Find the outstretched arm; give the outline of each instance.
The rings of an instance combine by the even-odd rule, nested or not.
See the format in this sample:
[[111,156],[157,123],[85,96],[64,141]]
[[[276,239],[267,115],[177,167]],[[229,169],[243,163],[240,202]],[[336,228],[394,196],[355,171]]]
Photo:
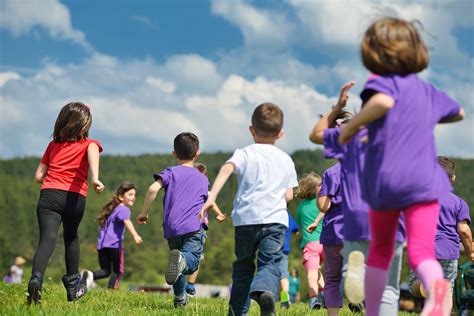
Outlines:
[[365,125],[376,120],[384,115],[392,108],[394,104],[394,100],[391,96],[381,93],[375,93],[363,106],[361,111],[349,121],[346,125],[342,127],[341,133],[339,137],[339,143],[342,145],[349,143],[353,136],[359,131],[360,127]]
[[232,163],[225,163],[221,168],[214,182],[211,190],[209,193],[208,198],[206,202],[200,212],[200,219],[206,219],[206,214],[210,208],[212,208],[215,202],[218,195],[225,183],[233,172],[235,171],[235,165]]
[[128,219],[124,221],[124,223],[127,229],[129,230],[133,237],[136,244],[141,244],[143,241],[141,237],[136,231],[132,222],[130,222],[132,221]]
[[464,247],[465,253],[471,261],[473,264],[474,262],[474,251],[472,241],[473,243],[472,237],[472,233],[468,223],[465,219],[464,221],[458,222],[457,225],[457,231],[460,237],[462,243]]
[[214,202],[212,206],[212,209],[216,215],[216,218],[218,222],[222,222],[227,218],[227,214],[222,212],[218,206],[216,202]]
[[93,188],[97,194],[99,194],[103,192],[105,188],[105,187],[99,179],[99,148],[97,144],[95,143],[90,143],[88,146],[87,153],[88,157],[88,161],[91,173],[91,180]]
[[313,128],[309,136],[310,140],[314,143],[319,144],[323,144],[323,136],[324,130],[328,128],[336,119],[339,114],[346,105],[348,98],[348,90],[355,85],[355,81],[352,81],[345,83],[340,92],[339,99],[336,105],[333,106],[332,109],[325,114],[319,120]]
[[153,183],[149,188],[146,194],[144,202],[142,208],[141,212],[138,216],[137,219],[137,223],[140,224],[146,224],[148,220],[148,213],[151,203],[155,200],[157,195],[159,191],[162,187],[163,183],[161,179],[159,179]]

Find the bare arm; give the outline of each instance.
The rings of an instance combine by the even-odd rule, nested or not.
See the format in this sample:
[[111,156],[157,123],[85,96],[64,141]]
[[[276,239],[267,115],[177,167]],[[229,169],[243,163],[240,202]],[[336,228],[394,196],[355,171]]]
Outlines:
[[46,176],[48,170],[48,166],[40,162],[36,170],[34,179],[36,183],[42,183]]
[[331,196],[325,195],[326,196],[321,196],[317,198],[317,206],[321,213],[326,213],[329,209],[331,206]]
[[313,233],[316,229],[318,226],[320,222],[324,217],[326,213],[320,212],[313,223],[309,225],[306,229],[309,233]]
[[334,122],[341,111],[345,106],[347,102],[348,98],[348,92],[351,87],[355,85],[355,81],[350,81],[344,85],[340,92],[339,99],[336,105],[322,117],[319,120],[313,128],[309,136],[310,140],[314,143],[319,144],[323,144],[323,136],[324,130],[328,128]]
[[88,160],[89,165],[91,174],[91,180],[93,188],[97,194],[99,194],[103,192],[105,188],[105,186],[100,182],[99,177],[99,149],[98,145],[94,143],[90,143],[87,150]]
[[293,188],[288,189],[285,193],[285,199],[287,203],[291,201],[292,200],[293,200],[294,195]]
[[212,205],[212,209],[216,215],[216,218],[218,222],[222,222],[223,221],[227,218],[227,214],[222,212],[218,206],[216,202],[215,201]]
[[472,242],[472,233],[468,223],[465,219],[464,221],[458,222],[457,225],[457,231],[460,237],[462,243],[466,254],[474,264],[474,251]]
[[225,163],[221,168],[214,182],[211,190],[209,193],[208,198],[206,202],[200,212],[200,218],[205,220],[205,216],[209,209],[212,208],[220,191],[230,176],[235,170],[235,165],[231,163]]
[[137,223],[140,224],[146,224],[148,220],[148,212],[152,202],[155,200],[157,195],[159,191],[163,186],[163,183],[161,179],[159,179],[150,185],[146,194],[142,208],[141,212],[138,216],[137,219]]
[[132,222],[128,219],[124,221],[124,223],[126,227],[130,232],[132,235],[134,239],[136,244],[141,244],[143,241],[141,237],[136,231]]
[[370,98],[365,104],[360,112],[355,116],[342,128],[341,133],[339,137],[339,144],[347,144],[352,138],[359,130],[363,126],[367,125],[367,124],[376,120],[384,115],[393,107],[394,103],[394,99],[386,94],[381,93],[377,93]]

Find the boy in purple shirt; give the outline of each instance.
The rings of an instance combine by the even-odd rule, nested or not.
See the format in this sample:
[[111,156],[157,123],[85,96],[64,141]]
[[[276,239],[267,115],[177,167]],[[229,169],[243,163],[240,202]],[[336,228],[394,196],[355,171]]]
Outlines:
[[[317,144],[324,144],[324,157],[338,159],[341,165],[342,209],[344,225],[343,269],[343,281],[344,294],[350,303],[349,308],[354,311],[360,311],[364,297],[363,280],[365,261],[371,237],[369,229],[369,205],[363,200],[359,182],[364,166],[365,154],[367,143],[367,129],[361,129],[351,142],[346,145],[339,145],[338,140],[341,129],[337,127],[329,128],[331,126],[343,125],[350,119],[351,114],[343,110],[347,102],[349,89],[356,83],[352,81],[345,84],[340,93],[338,103],[317,122],[310,134],[310,140]],[[390,268],[389,281],[384,291],[382,303],[380,307],[380,315],[397,315],[398,311],[399,286],[403,249],[403,243],[405,239],[405,231],[403,221],[400,216],[396,239],[396,249],[395,256]],[[360,269],[360,273],[352,273]],[[346,116],[345,120],[337,117],[343,117]]]
[[167,239],[170,251],[169,261],[165,273],[166,282],[174,287],[174,307],[184,307],[188,302],[188,297],[185,291],[186,281],[184,275],[189,275],[198,269],[200,259],[206,235],[207,225],[199,217],[199,213],[207,198],[209,183],[207,177],[194,167],[194,163],[200,155],[198,137],[192,133],[185,132],[178,135],[174,140],[174,149],[173,154],[178,161],[178,165],[169,167],[154,175],[155,182],[148,189],[141,212],[137,218],[138,224],[146,224],[148,220],[148,209],[162,187],[166,190],[163,200],[164,217],[163,222],[164,238]]
[[[470,217],[469,208],[465,201],[452,192],[448,192],[440,197],[439,201],[440,205],[440,211],[435,239],[435,252],[436,258],[443,269],[444,277],[449,280],[452,293],[457,275],[458,261],[460,250],[459,242],[461,241],[464,247],[465,253],[470,260],[474,263],[474,254],[472,246],[472,233],[469,226],[471,221]],[[438,161],[448,175],[453,185],[456,179],[454,162],[447,157],[439,156]],[[410,270],[410,278],[409,283],[411,292],[419,292],[423,295],[424,290],[417,289],[417,286],[421,286],[420,282],[415,282],[416,277],[414,272]],[[452,309],[452,295],[450,295],[450,305]]]

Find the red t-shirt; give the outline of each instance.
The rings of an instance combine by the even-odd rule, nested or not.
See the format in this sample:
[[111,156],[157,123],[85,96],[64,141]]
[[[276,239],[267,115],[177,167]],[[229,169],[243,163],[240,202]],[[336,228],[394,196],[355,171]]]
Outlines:
[[46,189],[56,189],[79,193],[87,198],[88,181],[88,172],[89,166],[87,152],[88,147],[90,143],[98,144],[99,152],[102,152],[102,147],[99,141],[86,138],[87,139],[74,142],[57,142],[51,141],[46,150],[40,162],[48,166],[47,173],[42,185],[41,190]]

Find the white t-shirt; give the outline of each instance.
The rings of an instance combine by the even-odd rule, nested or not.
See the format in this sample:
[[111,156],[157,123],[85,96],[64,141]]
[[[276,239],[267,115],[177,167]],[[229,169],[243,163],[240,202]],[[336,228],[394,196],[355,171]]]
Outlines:
[[22,281],[23,269],[20,267],[16,265],[12,265],[10,271],[11,269],[11,273],[12,283],[21,283]]
[[284,196],[286,191],[291,188],[298,186],[297,177],[294,163],[290,156],[274,145],[266,144],[252,144],[241,149],[237,149],[227,163],[233,163],[236,168],[235,172],[237,176],[238,183],[238,187],[233,205],[232,218],[234,226],[266,224],[273,223],[279,223],[288,227],[288,223],[287,204]]

